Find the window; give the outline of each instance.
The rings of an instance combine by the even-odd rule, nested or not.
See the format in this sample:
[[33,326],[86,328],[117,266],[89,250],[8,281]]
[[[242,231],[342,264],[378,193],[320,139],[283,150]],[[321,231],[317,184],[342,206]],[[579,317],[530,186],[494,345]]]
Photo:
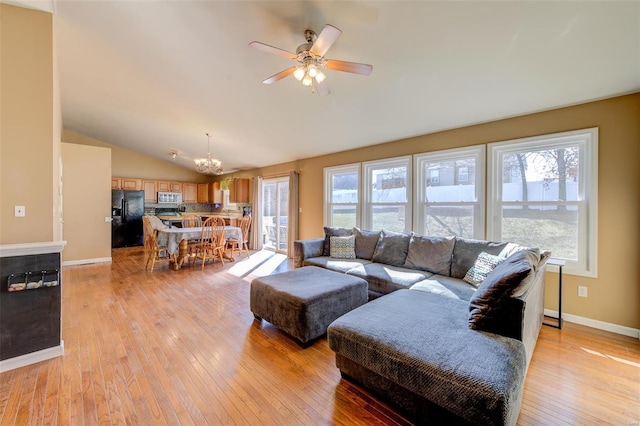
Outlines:
[[469,167],[465,166],[461,167],[459,167],[458,172],[458,182],[463,183],[467,183],[469,178]]
[[[484,164],[485,152],[484,145],[470,148],[453,149],[414,155],[414,165],[416,177],[415,190],[415,232],[425,235],[440,236],[454,235],[467,238],[484,238]],[[437,181],[433,182],[436,175]],[[460,176],[465,176],[464,181]]]
[[432,185],[438,185],[440,181],[439,177],[440,175],[440,170],[438,169],[434,170],[429,170],[430,177],[429,178],[429,183]]
[[383,229],[395,232],[411,231],[411,156],[397,158],[363,163],[364,186],[363,219],[362,224],[365,229]]
[[596,276],[597,184],[597,129],[590,129],[489,144],[489,168],[491,172],[488,195],[488,239],[499,241],[510,241],[551,251],[552,257],[566,260],[565,272],[587,276]]
[[344,227],[348,228],[360,226],[360,201],[359,197],[360,173],[360,164],[353,164],[349,165],[325,168],[324,173],[325,201],[325,213],[324,222],[327,226]]

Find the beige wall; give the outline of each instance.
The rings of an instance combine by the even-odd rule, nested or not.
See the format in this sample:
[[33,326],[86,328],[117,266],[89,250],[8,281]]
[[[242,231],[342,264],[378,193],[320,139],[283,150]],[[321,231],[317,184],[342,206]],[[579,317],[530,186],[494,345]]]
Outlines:
[[111,222],[105,222],[105,217],[109,218],[111,214],[111,188],[110,184],[111,170],[111,150],[108,148],[62,143],[63,177],[63,215],[64,219],[63,234],[64,239],[67,243],[62,255],[63,262],[86,260],[105,260],[111,258]]
[[[54,146],[59,137],[54,134],[54,95],[52,15],[48,13],[0,4],[0,128],[0,244],[5,244],[52,241],[54,237],[54,194],[51,179],[58,179],[57,167],[54,171]],[[16,205],[26,206],[26,217],[14,218],[14,209]]]
[[112,156],[111,172],[112,176],[121,177],[179,181],[186,182],[207,182],[211,180],[209,176],[203,175],[195,171],[180,167],[169,162],[160,160],[101,141],[64,128],[62,136],[62,142],[105,147],[111,148]]
[[[564,275],[563,311],[574,315],[633,328],[640,329],[640,276],[633,270],[640,257],[640,169],[640,93],[591,103],[436,133],[378,145],[235,174],[239,177],[276,174],[293,170],[301,170],[300,183],[300,238],[320,237],[323,233],[323,167],[479,144],[599,126],[598,279]],[[546,305],[548,309],[557,310],[557,274],[549,273],[547,279]],[[578,298],[577,285],[588,285],[588,298]]]

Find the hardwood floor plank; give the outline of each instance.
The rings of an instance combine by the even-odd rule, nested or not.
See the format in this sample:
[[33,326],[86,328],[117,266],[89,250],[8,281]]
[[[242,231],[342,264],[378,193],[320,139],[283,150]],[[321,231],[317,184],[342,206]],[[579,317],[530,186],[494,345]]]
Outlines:
[[[261,424],[410,425],[410,420],[362,388],[341,378],[325,337],[305,349],[269,323],[255,321],[249,309],[250,280],[259,275],[292,268],[291,262],[268,252],[255,253],[246,261],[191,268],[171,271],[166,263],[159,263],[153,273],[144,272],[144,252],[139,248],[113,249],[113,263],[62,268],[62,284],[64,357],[0,374],[0,425],[31,424],[87,425],[129,424],[182,425]],[[518,425],[547,425],[632,424],[640,422],[640,344],[639,340],[567,323],[562,331],[543,326],[526,379]]]

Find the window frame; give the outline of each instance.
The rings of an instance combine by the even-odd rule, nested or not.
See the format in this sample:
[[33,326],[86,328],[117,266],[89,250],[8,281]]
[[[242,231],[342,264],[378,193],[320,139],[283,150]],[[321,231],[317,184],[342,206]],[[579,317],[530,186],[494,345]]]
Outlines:
[[[373,207],[380,205],[404,205],[405,209],[404,230],[401,232],[410,233],[412,228],[412,155],[403,156],[365,162],[362,163],[362,189],[361,193],[362,197],[362,217],[361,222],[364,229],[372,229],[373,216],[372,218]],[[372,201],[372,171],[378,169],[387,167],[389,168],[396,167],[406,167],[406,181],[405,185],[406,195],[406,202],[402,203],[397,202],[381,203]]]
[[[417,154],[413,156],[414,160],[413,164],[414,172],[414,192],[413,196],[414,204],[414,229],[421,230],[427,228],[424,222],[426,205],[441,205],[464,206],[474,205],[474,223],[473,238],[478,239],[484,239],[485,231],[485,163],[486,153],[485,144],[467,147],[447,149]],[[425,163],[433,162],[454,161],[468,158],[475,157],[476,164],[475,181],[475,190],[476,202],[470,202],[466,201],[460,202],[434,203],[425,203],[426,187],[422,186],[428,177],[425,172]]]
[[[554,205],[576,205],[578,209],[577,261],[556,257],[551,253],[552,258],[566,260],[564,272],[568,274],[597,278],[598,187],[598,128],[584,129],[510,140],[488,144],[487,167],[490,171],[487,188],[487,239],[493,239],[500,242],[501,232],[501,212],[504,205],[545,204]],[[508,202],[502,201],[502,156],[511,154],[544,149],[554,149],[569,144],[577,144],[579,148],[578,183],[578,201],[528,202]]]
[[[362,170],[361,163],[352,163],[338,166],[326,167],[324,169],[324,180],[323,184],[324,188],[324,209],[323,218],[324,226],[334,226],[333,221],[333,207],[342,205],[349,206],[355,205],[356,209],[356,227],[360,227],[362,206]],[[331,198],[333,194],[332,179],[333,175],[351,172],[357,172],[358,184],[358,194],[356,203],[333,203]]]

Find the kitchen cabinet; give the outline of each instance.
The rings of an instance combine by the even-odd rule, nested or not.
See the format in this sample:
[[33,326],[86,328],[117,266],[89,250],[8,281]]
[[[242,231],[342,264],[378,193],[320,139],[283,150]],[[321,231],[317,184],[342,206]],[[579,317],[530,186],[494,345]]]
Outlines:
[[182,192],[182,185],[184,185],[180,182],[168,181],[159,181],[161,180],[157,181],[157,191],[160,192]]
[[184,203],[197,203],[197,184],[193,183],[182,183],[182,198]]
[[112,189],[117,190],[142,190],[142,179],[130,178],[112,177]]
[[145,202],[153,203],[157,203],[157,191],[158,193],[157,185],[157,181],[153,180],[154,181],[142,180],[142,188],[144,191],[144,196]]
[[141,179],[131,178],[121,178],[121,185],[120,189],[127,190],[141,190],[142,188],[142,181]]
[[220,182],[215,182],[211,184],[212,186],[212,203],[217,204],[222,204],[223,202],[223,193],[221,189]]
[[200,203],[208,203],[212,202],[213,198],[213,194],[211,194],[210,188],[214,188],[208,183],[198,183],[197,186],[197,202]]
[[171,182],[169,181],[157,181],[157,185],[156,190],[159,192],[171,192]]
[[249,179],[243,178],[232,179],[229,183],[229,203],[249,203]]

